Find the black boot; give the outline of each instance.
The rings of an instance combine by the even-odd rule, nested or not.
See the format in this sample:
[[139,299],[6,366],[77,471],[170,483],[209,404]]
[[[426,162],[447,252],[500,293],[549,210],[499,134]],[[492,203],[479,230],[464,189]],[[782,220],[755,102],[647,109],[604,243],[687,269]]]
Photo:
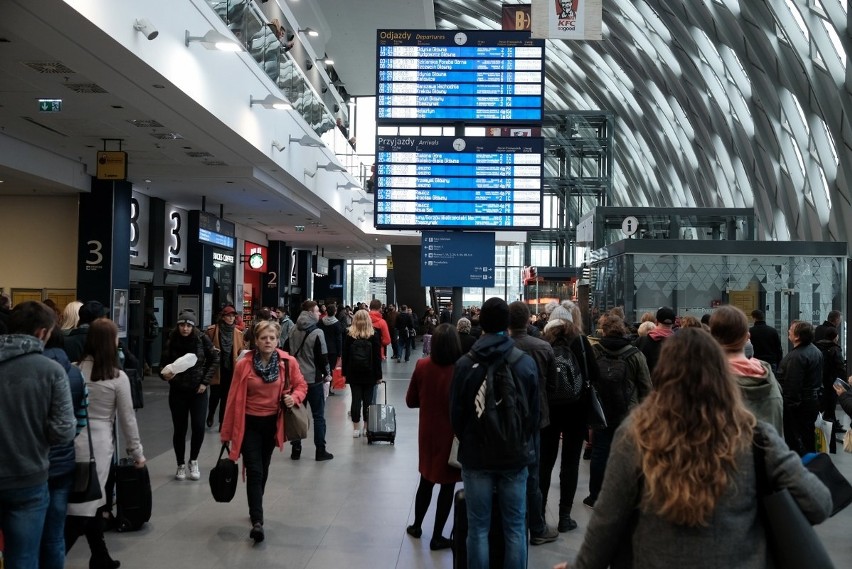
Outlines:
[[95,517],[89,519],[86,528],[86,538],[91,551],[91,555],[89,565],[89,569],[118,569],[120,562],[110,557],[104,537],[103,528],[103,519],[99,511]]

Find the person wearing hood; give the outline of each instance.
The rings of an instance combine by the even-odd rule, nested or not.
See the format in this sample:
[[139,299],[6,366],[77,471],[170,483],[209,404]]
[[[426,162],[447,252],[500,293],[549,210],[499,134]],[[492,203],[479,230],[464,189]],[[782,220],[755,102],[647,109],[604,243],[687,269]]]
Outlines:
[[387,323],[384,319],[381,310],[382,302],[378,299],[373,299],[369,304],[369,312],[373,327],[381,331],[382,359],[386,360],[386,348],[391,342],[391,337]]
[[[297,362],[307,385],[307,395],[306,400],[311,409],[313,421],[313,434],[316,451],[315,460],[320,461],[333,460],[333,455],[326,450],[325,385],[332,379],[327,356],[328,352],[324,333],[318,326],[320,312],[318,304],[314,301],[309,300],[302,303],[301,312],[296,321],[296,325],[291,331],[288,341],[291,355]],[[299,460],[302,452],[302,440],[292,440],[291,460]]]
[[590,463],[589,496],[583,500],[584,504],[593,508],[601,489],[613,439],[617,428],[626,417],[628,413],[651,393],[652,389],[650,374],[645,357],[637,348],[631,345],[627,337],[628,331],[622,318],[609,312],[600,318],[600,323],[602,334],[594,348],[601,375],[606,375],[605,370],[618,368],[607,365],[614,361],[624,360],[624,375],[619,386],[611,386],[630,396],[624,403],[627,413],[621,405],[613,405],[602,383],[597,385],[601,399],[602,408],[607,419],[607,427],[603,429],[596,429],[593,436]]
[[[489,446],[477,421],[482,412],[485,375],[489,366],[508,360],[515,349],[513,340],[506,335],[510,322],[510,311],[507,303],[502,298],[492,297],[485,301],[481,309],[480,321],[484,334],[474,345],[470,352],[457,360],[450,388],[450,413],[453,430],[459,440],[458,459],[461,464],[467,510],[468,532],[467,541],[468,567],[475,569],[490,567],[488,539],[495,494],[499,504],[505,543],[505,568],[527,567],[526,488],[529,465],[536,462],[532,436],[528,437],[522,452],[512,456],[510,465],[504,456],[499,467],[492,463],[496,449]],[[524,432],[533,433],[540,424],[540,400],[538,372],[535,361],[529,354],[523,353],[511,365],[514,378],[524,391],[528,410]]]
[[781,436],[783,433],[783,399],[779,383],[776,379],[769,363],[755,358],[748,359],[743,351],[749,336],[748,320],[744,312],[735,306],[725,305],[716,309],[711,317],[709,325],[711,334],[721,346],[726,356],[729,370],[734,377],[742,392],[747,407],[758,419],[772,425]]
[[[51,445],[49,457],[50,465],[48,482],[50,497],[41,544],[40,565],[41,569],[60,569],[64,567],[66,553],[64,532],[68,501],[74,483],[76,456],[73,442]],[[87,425],[87,391],[81,371],[70,362],[63,348],[65,336],[57,323],[46,343],[43,355],[59,363],[65,370],[68,379],[76,422],[76,435]]]
[[190,445],[189,478],[195,481],[201,479],[198,458],[205,434],[205,421],[208,405],[208,396],[207,389],[215,372],[219,367],[219,353],[208,336],[197,329],[197,316],[192,310],[184,310],[179,315],[176,328],[170,335],[162,362],[172,364],[180,358],[188,354],[195,354],[196,362],[190,368],[178,373],[165,369],[159,373],[163,379],[169,382],[169,403],[174,429],[173,444],[177,465],[175,479],[182,481],[187,478],[187,468],[185,459],[186,436],[190,420],[192,433]]
[[645,336],[641,336],[637,341],[636,344],[645,357],[649,371],[652,374],[658,360],[661,347],[663,342],[674,333],[672,327],[675,321],[676,316],[672,308],[663,306],[657,310],[656,317],[656,327]]
[[[327,358],[329,366],[332,371],[337,367],[338,359],[341,355],[343,339],[343,335],[346,329],[342,322],[337,317],[337,306],[334,304],[329,304],[326,309],[326,316],[319,320],[318,326],[324,335],[327,349]],[[334,395],[334,392],[329,388],[329,395]]]
[[40,543],[49,503],[49,453],[52,445],[66,445],[72,442],[76,433],[71,394],[67,375],[62,365],[43,356],[43,342],[50,337],[56,319],[52,310],[40,302],[28,301],[19,304],[9,313],[8,334],[0,336],[0,414],[4,421],[4,428],[0,429],[0,456],[5,457],[0,466],[0,509],[5,540],[4,558],[7,567],[33,569],[39,566]]

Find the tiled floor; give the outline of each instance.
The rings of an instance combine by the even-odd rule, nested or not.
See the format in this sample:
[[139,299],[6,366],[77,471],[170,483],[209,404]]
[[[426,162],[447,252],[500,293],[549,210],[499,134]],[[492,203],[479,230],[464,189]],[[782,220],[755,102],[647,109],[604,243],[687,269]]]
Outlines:
[[[138,532],[106,534],[112,556],[121,561],[123,569],[162,567],[222,568],[249,567],[379,569],[452,568],[451,551],[429,551],[434,501],[424,523],[424,537],[418,540],[406,535],[405,528],[413,518],[413,503],[419,476],[417,470],[417,411],[405,408],[404,397],[415,359],[408,363],[387,362],[388,397],[397,410],[398,434],[396,445],[368,444],[364,438],[354,439],[348,418],[349,394],[343,391],[327,400],[328,448],[336,457],[331,461],[318,463],[313,460],[313,444],[306,441],[302,461],[290,461],[289,450],[274,453],[264,502],[266,541],[256,546],[249,539],[249,523],[244,484],[240,484],[235,499],[229,504],[214,503],[206,481],[209,467],[214,464],[219,450],[218,433],[209,431],[201,454],[202,481],[174,481],[175,462],[171,446],[171,421],[167,406],[167,385],[154,376],[145,380],[146,407],[137,414],[152,480],[155,506],[151,522]],[[587,489],[588,461],[580,466],[580,483],[573,513],[580,529],[561,535],[554,543],[530,547],[529,567],[548,568],[561,561],[575,557],[591,512],[581,504]],[[838,567],[848,566],[852,558],[852,541],[847,533],[852,525],[852,508],[848,508],[817,528]],[[68,555],[68,569],[85,569],[90,552],[82,539]],[[846,477],[852,477],[852,455],[841,453],[832,457]],[[548,521],[556,523],[555,504],[549,506]],[[451,520],[444,533],[449,535]]]

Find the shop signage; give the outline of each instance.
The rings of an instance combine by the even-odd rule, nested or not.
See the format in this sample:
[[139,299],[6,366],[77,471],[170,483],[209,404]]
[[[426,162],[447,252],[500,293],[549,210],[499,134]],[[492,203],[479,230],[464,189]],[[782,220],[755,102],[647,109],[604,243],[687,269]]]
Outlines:
[[133,190],[131,198],[130,243],[130,264],[134,266],[148,267],[149,263],[149,251],[148,247],[149,243],[150,219],[150,197]]
[[235,259],[234,255],[232,254],[215,251],[213,251],[212,255],[214,261],[225,263],[233,264]]

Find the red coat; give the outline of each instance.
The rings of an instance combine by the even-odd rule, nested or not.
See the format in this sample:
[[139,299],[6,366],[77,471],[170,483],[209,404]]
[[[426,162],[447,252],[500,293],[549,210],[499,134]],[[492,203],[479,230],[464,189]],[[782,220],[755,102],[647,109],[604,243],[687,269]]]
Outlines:
[[[250,351],[236,363],[225,412],[220,437],[221,442],[230,442],[229,458],[234,461],[238,461],[245,430],[245,413],[247,394],[247,382],[250,376],[257,376],[253,366],[254,351]],[[300,404],[304,401],[307,391],[307,385],[302,375],[297,361],[282,350],[278,349],[279,361],[279,380],[280,388],[277,393],[276,402],[284,395],[285,375],[285,365],[289,365],[289,376],[292,389],[292,396],[296,404]],[[283,412],[279,412],[277,420],[275,442],[279,449],[283,449],[283,445],[285,441]]]
[[379,311],[370,311],[369,312],[373,327],[381,331],[382,359],[385,359],[385,347],[391,343],[391,337],[387,323],[384,319]]
[[419,472],[427,480],[434,483],[443,484],[455,483],[461,481],[461,470],[448,466],[448,461],[453,439],[453,433],[450,417],[450,387],[454,370],[454,365],[440,366],[434,363],[430,357],[418,359],[406,395],[406,403],[409,408],[420,408],[418,441],[419,447]]

